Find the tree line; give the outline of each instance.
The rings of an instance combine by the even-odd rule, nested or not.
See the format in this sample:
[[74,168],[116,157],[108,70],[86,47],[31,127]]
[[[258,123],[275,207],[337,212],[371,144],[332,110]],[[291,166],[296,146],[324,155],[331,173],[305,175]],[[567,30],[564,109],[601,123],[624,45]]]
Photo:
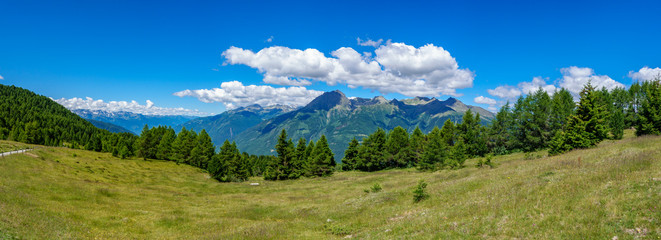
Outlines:
[[516,152],[529,152],[546,149],[553,155],[579,148],[590,148],[605,139],[621,139],[625,128],[635,128],[636,135],[661,134],[661,85],[659,79],[652,81],[633,84],[629,89],[615,88],[609,91],[605,88],[595,89],[590,83],[586,84],[580,93],[577,102],[568,90],[562,89],[551,95],[541,89],[525,96],[520,96],[512,107],[508,101],[497,113],[494,120],[486,126],[481,125],[479,114],[474,115],[469,109],[463,117],[460,124],[447,120],[441,128],[436,127],[426,135],[417,126],[410,134],[405,128],[397,127],[389,132],[379,128],[360,142],[354,138],[348,145],[341,166],[342,170],[376,171],[384,169],[416,167],[421,170],[455,169],[462,167],[467,158],[489,155],[500,155]]

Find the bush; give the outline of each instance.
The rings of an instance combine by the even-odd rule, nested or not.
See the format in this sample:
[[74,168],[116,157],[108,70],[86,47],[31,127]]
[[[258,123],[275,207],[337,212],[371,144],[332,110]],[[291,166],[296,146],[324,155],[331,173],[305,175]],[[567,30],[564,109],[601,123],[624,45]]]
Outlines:
[[376,193],[376,192],[380,192],[382,189],[382,188],[379,183],[375,183],[371,188],[371,192]]
[[379,192],[383,189],[382,188],[379,183],[375,183],[370,189],[364,189],[365,194],[366,193],[370,193],[370,192],[374,193]]
[[427,183],[424,182],[424,180],[421,180],[418,184],[416,188],[413,192],[413,199],[416,203],[426,199],[429,198],[429,194],[426,191]]

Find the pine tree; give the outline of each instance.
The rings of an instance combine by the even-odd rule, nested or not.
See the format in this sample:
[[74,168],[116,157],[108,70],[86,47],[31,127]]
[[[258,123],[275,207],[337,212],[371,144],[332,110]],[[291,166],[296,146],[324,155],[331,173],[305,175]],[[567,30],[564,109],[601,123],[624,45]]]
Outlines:
[[611,114],[611,124],[610,128],[613,139],[622,139],[624,130],[627,126],[626,117],[627,112],[627,108],[631,100],[627,91],[623,88],[618,87],[611,91],[611,97],[613,106]]
[[580,93],[580,100],[576,112],[578,117],[586,123],[586,131],[594,135],[594,144],[595,144],[608,137],[608,128],[606,118],[608,117],[608,113],[605,108],[600,102],[593,86],[588,82]]
[[359,146],[359,143],[354,136],[346,151],[345,152],[344,157],[342,160],[342,170],[347,171],[355,170],[356,166],[356,161],[358,157],[360,144]]
[[576,105],[570,92],[563,88],[556,92],[555,92],[551,100],[551,113],[549,118],[550,124],[550,136],[555,136],[556,132],[560,131],[564,128],[567,123],[568,117],[572,115],[574,112]]
[[335,166],[334,154],[333,154],[328,145],[325,135],[322,135],[320,139],[317,142],[313,151],[311,155],[310,168],[311,175],[316,176],[329,176],[333,174]]
[[427,136],[428,140],[422,159],[418,165],[418,169],[426,171],[432,171],[443,168],[446,163],[447,151],[448,147],[447,147],[446,143],[441,135],[441,131],[435,126],[432,131]]
[[638,120],[636,127],[636,135],[639,136],[643,135],[652,134],[658,135],[661,134],[661,79],[656,78],[654,81],[646,82],[643,87],[645,92],[645,96],[643,100],[641,105],[640,112]]
[[187,152],[186,146],[186,142],[189,137],[189,131],[184,127],[183,126],[181,130],[172,144],[172,158],[170,158],[178,163],[181,163],[186,162],[185,161],[188,156],[189,152]]
[[168,128],[168,129],[163,136],[157,147],[157,151],[156,156],[157,159],[166,160],[173,160],[172,151],[172,147],[173,143],[175,140],[176,136],[174,131],[172,128]]
[[386,167],[393,168],[404,167],[409,164],[410,159],[402,159],[403,155],[398,154],[402,151],[406,151],[410,153],[409,138],[408,134],[404,128],[398,126],[391,131],[388,135],[388,138],[386,142],[386,149],[388,153],[387,157]]
[[291,166],[292,166],[292,170],[289,177],[291,179],[296,179],[302,176],[304,176],[307,170],[306,168],[306,164],[308,157],[307,155],[306,157],[306,139],[304,138],[300,138],[296,146]]
[[210,137],[204,129],[202,129],[197,137],[197,141],[196,146],[199,150],[199,156],[194,162],[194,166],[204,169],[206,169],[208,163],[215,153],[215,148],[212,141]]
[[376,171],[384,169],[386,165],[386,150],[385,146],[386,140],[386,134],[384,130],[379,127],[375,132],[364,139],[359,150],[359,157],[357,161],[356,168],[362,171]]
[[416,126],[416,127],[411,135],[410,139],[410,143],[411,149],[413,152],[414,161],[413,165],[417,165],[421,158],[424,150],[424,145],[426,144],[425,140],[425,136],[422,132],[418,126]]
[[456,131],[457,131],[454,123],[449,119],[447,119],[442,127],[440,131],[440,135],[443,142],[448,146],[453,146],[455,142],[456,138]]
[[280,134],[277,143],[275,147],[277,155],[277,162],[271,164],[267,170],[268,174],[267,180],[284,180],[289,179],[290,175],[292,172],[292,167],[291,165],[295,155],[293,143],[287,136],[286,130],[284,128]]
[[489,129],[489,136],[487,144],[488,148],[494,153],[498,155],[502,155],[508,153],[512,149],[511,142],[512,134],[511,136],[512,126],[512,118],[510,110],[509,101],[499,110],[494,119],[491,123]]
[[595,145],[607,137],[608,132],[605,119],[607,115],[603,104],[600,104],[594,89],[589,81],[584,87],[580,94],[580,100],[575,114],[570,116],[564,131],[558,132],[550,142],[550,147],[549,154],[553,155],[568,151],[577,148],[587,148]]

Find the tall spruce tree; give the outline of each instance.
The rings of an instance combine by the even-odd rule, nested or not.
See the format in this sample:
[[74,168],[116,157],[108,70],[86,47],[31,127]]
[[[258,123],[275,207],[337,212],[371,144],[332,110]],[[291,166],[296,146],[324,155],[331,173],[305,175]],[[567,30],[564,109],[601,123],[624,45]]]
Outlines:
[[510,105],[508,101],[499,111],[496,115],[494,119],[490,124],[489,131],[489,138],[487,144],[488,147],[494,154],[499,155],[507,154],[511,149],[511,144],[512,119],[512,115],[510,111]]
[[309,156],[306,155],[306,139],[301,137],[296,145],[294,156],[292,160],[292,170],[290,174],[290,179],[296,179],[300,177],[305,175],[307,170],[306,165]]
[[157,159],[166,160],[173,160],[172,152],[173,144],[175,140],[176,136],[175,132],[172,128],[168,128],[167,130],[161,139],[157,147],[156,157]]
[[288,138],[285,128],[284,130],[283,128],[278,138],[278,141],[275,148],[277,155],[277,162],[271,164],[267,170],[268,174],[267,180],[284,180],[289,179],[290,175],[292,172],[292,168],[291,164],[295,156],[295,151],[292,140]]
[[329,176],[333,174],[335,168],[335,164],[334,155],[330,149],[327,142],[325,135],[322,135],[317,142],[313,151],[310,157],[311,158],[310,165],[309,169],[312,176]]
[[346,151],[342,160],[342,170],[347,171],[355,170],[356,168],[356,161],[358,157],[360,144],[359,146],[359,143],[354,136]]
[[386,150],[385,146],[386,140],[386,133],[383,129],[379,128],[376,131],[364,139],[359,150],[359,157],[357,161],[356,168],[362,171],[376,171],[384,169],[386,165]]
[[[408,134],[406,130],[399,125],[388,134],[388,138],[386,142],[386,149],[388,153],[387,160],[386,164],[388,168],[395,168],[404,167],[410,164],[412,154],[409,143],[409,138]],[[400,152],[404,152],[401,155]]]
[[417,164],[420,160],[424,151],[424,145],[426,144],[425,140],[425,136],[422,132],[418,126],[417,125],[410,137],[410,143],[411,149],[413,152],[414,161],[414,165],[418,165]]
[[428,171],[432,171],[443,168],[446,164],[447,152],[448,148],[445,141],[441,135],[441,130],[438,129],[438,127],[434,127],[432,131],[427,135],[428,141],[423,156],[418,166],[418,170]]
[[643,87],[645,94],[641,104],[640,112],[638,120],[636,126],[636,135],[639,136],[643,135],[652,134],[658,135],[661,134],[661,79],[657,78],[657,79],[645,83]]

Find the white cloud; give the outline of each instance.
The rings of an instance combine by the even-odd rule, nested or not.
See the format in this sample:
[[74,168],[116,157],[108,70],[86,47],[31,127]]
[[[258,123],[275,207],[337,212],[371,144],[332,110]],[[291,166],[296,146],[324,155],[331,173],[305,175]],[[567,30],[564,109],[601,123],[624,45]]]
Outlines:
[[201,116],[206,116],[210,115],[209,113],[201,112],[197,110],[193,110],[181,108],[170,108],[156,107],[154,103],[150,100],[146,100],[146,104],[142,105],[134,100],[130,101],[113,101],[105,102],[104,100],[100,99],[95,100],[89,97],[83,98],[75,98],[68,99],[64,98],[58,99],[52,99],[68,109],[73,110],[79,109],[100,110],[111,112],[117,112],[121,111],[130,112],[146,115],[178,115]]
[[273,38],[275,37],[271,36],[265,41],[270,43],[275,39]]
[[330,57],[315,49],[309,49],[301,50],[278,46],[266,48],[256,52],[235,47],[231,47],[221,54],[226,58],[226,64],[241,64],[255,68],[264,75],[264,83],[294,86],[310,85],[312,81],[321,81],[329,85],[344,84],[351,88],[361,87],[378,91],[383,94],[394,93],[400,93],[407,96],[437,96],[444,95],[461,96],[456,93],[456,89],[468,88],[473,86],[474,73],[467,69],[460,69],[455,59],[445,49],[430,44],[417,48],[401,43],[389,43],[381,45],[374,51],[375,57],[367,53],[362,54],[349,47],[343,47],[332,52]]
[[626,87],[621,83],[617,82],[606,75],[596,75],[593,69],[589,68],[582,68],[574,66],[569,67],[560,69],[563,76],[559,82],[559,86],[566,89],[576,96],[578,95],[583,88],[586,83],[590,82],[597,89],[605,88],[611,90],[617,87]]
[[0,80],[4,80],[4,77],[0,75]]
[[264,85],[251,85],[245,86],[239,81],[222,82],[220,88],[192,90],[186,90],[174,93],[175,96],[183,97],[188,96],[199,98],[200,101],[209,103],[214,102],[220,102],[224,104],[227,109],[232,109],[253,104],[258,104],[264,106],[280,104],[284,105],[299,106],[305,105],[315,98],[323,93],[323,91],[309,90],[304,87],[288,87],[276,88]]
[[[375,41],[368,38],[367,40],[362,40],[359,38],[357,38],[357,44],[361,46],[367,46],[378,47],[382,44],[384,40],[383,39],[379,39]],[[390,44],[391,43],[390,41],[392,40],[387,40],[386,44]]]
[[661,68],[658,67],[654,68],[650,68],[646,66],[646,67],[641,68],[638,72],[630,71],[628,76],[633,79],[635,80],[642,81],[648,81],[656,79],[661,79]]
[[611,90],[617,87],[624,87],[624,85],[616,81],[605,75],[596,75],[593,69],[589,68],[582,68],[574,66],[560,69],[563,77],[557,80],[558,86],[551,84],[547,84],[545,79],[541,77],[534,77],[531,82],[521,82],[515,87],[506,85],[500,86],[494,89],[488,89],[487,92],[491,95],[507,100],[513,100],[523,94],[529,94],[534,92],[541,88],[548,93],[552,95],[561,88],[565,88],[577,98],[584,85],[590,81],[593,86],[597,89],[605,88]]
[[518,88],[511,86],[506,85],[502,86],[499,86],[494,89],[488,89],[487,91],[490,95],[505,99],[514,99],[521,95],[522,94],[521,90],[517,89]]
[[542,77],[534,77],[532,81],[530,82],[522,82],[518,84],[518,86],[522,91],[522,93],[527,94],[533,93],[540,89],[540,88],[550,94],[554,94],[556,90],[559,90],[553,85],[548,85]]
[[474,102],[477,103],[481,104],[494,105],[497,103],[496,100],[487,97],[481,96],[477,96],[479,97],[474,98]]
[[497,111],[496,105],[497,103],[498,102],[494,99],[482,96],[477,96],[479,97],[474,98],[474,102],[480,104],[486,104],[490,106],[486,108],[488,109],[488,110],[493,112]]

